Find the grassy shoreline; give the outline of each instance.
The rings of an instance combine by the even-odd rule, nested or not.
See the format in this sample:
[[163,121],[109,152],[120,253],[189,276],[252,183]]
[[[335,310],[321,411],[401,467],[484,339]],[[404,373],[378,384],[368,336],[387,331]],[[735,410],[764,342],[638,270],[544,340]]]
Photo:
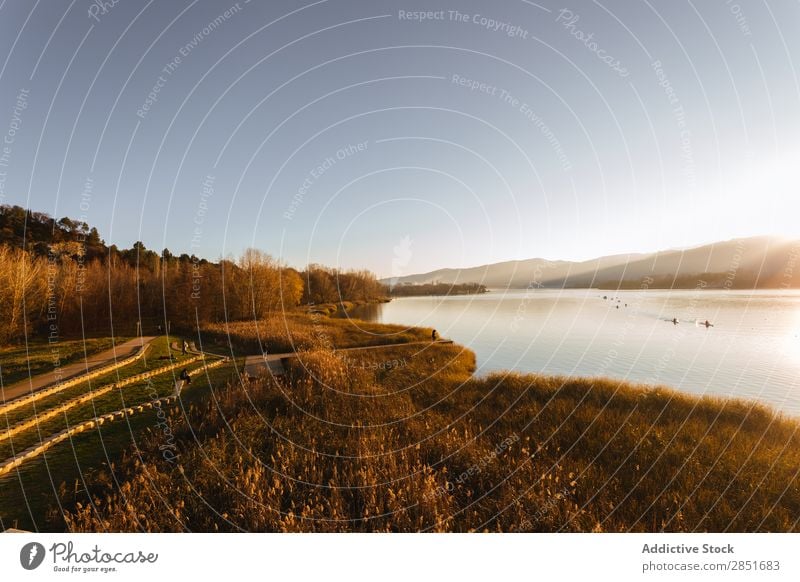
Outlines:
[[386,303],[391,302],[392,296],[383,298],[370,300],[357,300],[349,301],[345,300],[334,303],[324,303],[305,305],[300,308],[300,312],[309,315],[315,314],[333,317],[337,316],[342,317],[346,315],[355,308]]
[[[798,531],[800,510],[800,423],[754,402],[697,397],[668,389],[639,386],[616,380],[567,378],[509,372],[474,378],[475,354],[458,345],[399,345],[378,350],[334,352],[314,338],[314,325],[320,325],[331,338],[370,345],[382,325],[363,331],[346,330],[347,320],[324,320],[293,330],[307,340],[299,357],[285,361],[286,375],[232,382],[172,421],[181,454],[179,467],[163,461],[155,434],[138,441],[138,455],[103,470],[88,494],[94,503],[79,495],[65,498],[66,524],[73,531]],[[262,329],[240,329],[230,336],[237,349],[266,344]],[[407,342],[426,335],[425,330],[402,330]],[[287,338],[278,332],[266,338],[275,349]],[[386,337],[398,332],[391,328],[381,330]],[[121,491],[108,484],[119,481]]]
[[339,348],[362,347],[386,344],[399,344],[430,339],[432,329],[372,323],[346,318],[331,317],[317,313],[307,314],[289,312],[266,320],[206,325],[202,331],[203,345],[223,346],[231,355],[249,355],[261,353],[283,353],[321,348]]

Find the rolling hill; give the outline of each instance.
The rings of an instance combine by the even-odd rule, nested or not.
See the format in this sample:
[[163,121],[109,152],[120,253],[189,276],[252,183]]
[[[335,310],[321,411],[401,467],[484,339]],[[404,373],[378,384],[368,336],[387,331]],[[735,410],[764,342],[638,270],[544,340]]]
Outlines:
[[701,280],[710,288],[752,289],[757,288],[800,288],[800,241],[763,236],[731,240],[684,249],[659,251],[654,253],[605,256],[581,262],[548,260],[539,258],[502,262],[461,269],[446,268],[426,273],[382,280],[386,284],[461,283],[479,283],[491,288],[526,288],[530,287],[559,288],[639,288],[644,282],[651,288],[679,288],[696,287]]

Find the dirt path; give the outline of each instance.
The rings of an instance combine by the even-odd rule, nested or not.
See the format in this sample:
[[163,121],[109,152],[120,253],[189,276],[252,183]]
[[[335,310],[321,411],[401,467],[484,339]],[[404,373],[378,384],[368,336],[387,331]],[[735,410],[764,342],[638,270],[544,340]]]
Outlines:
[[[285,358],[299,357],[297,352],[288,352],[286,353],[259,355],[250,355],[245,358],[244,372],[252,376],[268,371],[273,375],[280,375],[284,373],[284,369],[281,361]],[[437,340],[436,342],[426,341],[422,341],[403,343],[383,344],[379,345],[336,349],[335,352],[378,349],[414,345],[452,344],[453,340]]]
[[61,367],[58,375],[57,370],[34,376],[25,380],[6,386],[0,390],[0,402],[7,402],[77,376],[85,374],[96,368],[110,364],[135,354],[156,338],[153,335],[130,340],[105,351],[92,355],[85,359]]

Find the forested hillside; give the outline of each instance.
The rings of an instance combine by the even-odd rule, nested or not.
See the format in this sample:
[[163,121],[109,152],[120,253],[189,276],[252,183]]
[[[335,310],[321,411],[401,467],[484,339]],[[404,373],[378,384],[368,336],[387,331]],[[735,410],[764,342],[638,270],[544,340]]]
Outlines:
[[238,259],[224,259],[214,262],[188,254],[175,255],[167,249],[157,252],[136,241],[128,250],[105,244],[96,228],[68,218],[57,219],[16,206],[0,206],[0,344],[10,343],[31,335],[50,338],[99,333],[136,334],[140,321],[143,333],[151,333],[169,323],[174,329],[193,330],[201,323],[262,318],[281,310],[292,310],[301,304],[372,300],[386,295],[385,289],[369,271],[343,271],[311,264],[301,271],[288,267],[262,251],[248,248]]

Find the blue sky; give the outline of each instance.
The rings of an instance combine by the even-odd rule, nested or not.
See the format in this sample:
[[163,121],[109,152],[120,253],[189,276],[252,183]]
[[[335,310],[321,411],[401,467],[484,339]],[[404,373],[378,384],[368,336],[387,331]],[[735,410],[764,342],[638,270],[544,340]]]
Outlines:
[[384,276],[523,258],[582,259],[599,255],[677,247],[756,234],[799,235],[800,135],[800,2],[636,2],[390,2],[386,1],[240,2],[122,0],[112,3],[6,0],[0,9],[0,128],[6,149],[0,157],[1,202],[84,219],[97,226],[107,241],[125,247],[140,239],[150,248],[195,253],[215,260],[254,245],[297,267],[310,261],[350,268],[366,267]]

